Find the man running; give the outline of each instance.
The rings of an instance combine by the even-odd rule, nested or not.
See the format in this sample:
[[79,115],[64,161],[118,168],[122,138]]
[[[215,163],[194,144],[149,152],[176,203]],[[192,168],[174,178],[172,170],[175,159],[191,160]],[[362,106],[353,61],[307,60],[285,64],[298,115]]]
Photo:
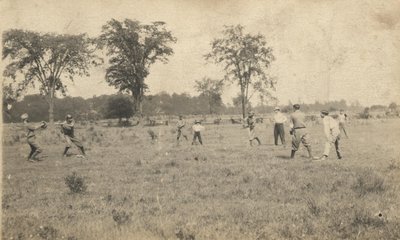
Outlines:
[[82,154],[83,155],[78,155],[78,157],[86,157],[85,151],[83,145],[74,135],[74,128],[75,122],[71,115],[69,114],[67,115],[66,116],[66,121],[64,121],[61,125],[61,130],[64,136],[66,141],[66,145],[65,149],[63,153],[63,157],[67,156],[68,149],[72,147],[72,144],[76,145],[80,150]]
[[39,161],[41,160],[36,157],[42,152],[42,150],[39,146],[36,141],[36,136],[35,131],[39,129],[45,129],[47,126],[46,122],[42,121],[40,125],[35,125],[30,123],[29,120],[29,114],[25,113],[21,115],[21,119],[23,120],[24,126],[27,132],[27,141],[31,149],[30,153],[28,156],[27,161],[32,162]]
[[299,148],[301,142],[304,146],[305,146],[308,152],[309,156],[309,158],[313,158],[311,147],[309,134],[305,124],[305,117],[304,113],[300,111],[300,105],[298,104],[294,104],[296,105],[293,105],[294,112],[291,114],[290,119],[291,130],[290,132],[292,136],[292,145],[291,158],[294,158],[296,152]]
[[325,110],[321,111],[321,118],[323,119],[324,131],[326,137],[326,141],[323,155],[320,158],[316,158],[320,160],[325,160],[328,158],[331,146],[331,145],[335,145],[336,152],[338,159],[341,159],[342,157],[339,149],[340,131],[339,125],[337,121],[330,116],[328,116],[329,112]]

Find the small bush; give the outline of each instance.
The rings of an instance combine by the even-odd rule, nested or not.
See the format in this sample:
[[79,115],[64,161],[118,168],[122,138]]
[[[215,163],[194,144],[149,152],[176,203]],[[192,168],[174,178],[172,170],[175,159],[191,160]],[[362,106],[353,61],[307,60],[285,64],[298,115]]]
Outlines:
[[72,193],[83,193],[85,192],[87,188],[84,178],[77,175],[76,172],[73,172],[72,175],[67,176],[65,179],[65,183],[68,187]]
[[112,209],[112,215],[113,219],[117,224],[118,226],[130,222],[131,218],[130,219],[130,214],[129,214],[122,210],[123,211],[118,211],[114,209],[113,211]]
[[356,179],[356,181],[353,185],[352,189],[361,196],[363,196],[369,193],[378,193],[382,192],[386,190],[386,188],[384,184],[384,179],[381,177],[377,175],[371,170],[369,170],[362,172]]

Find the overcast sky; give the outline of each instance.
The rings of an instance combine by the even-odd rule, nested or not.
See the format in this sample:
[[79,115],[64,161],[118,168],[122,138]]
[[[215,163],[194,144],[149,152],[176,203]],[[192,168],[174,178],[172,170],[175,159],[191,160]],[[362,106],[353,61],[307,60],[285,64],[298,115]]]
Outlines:
[[[387,104],[394,100],[400,103],[400,1],[333,0],[253,1],[246,0],[228,1],[173,0],[147,1],[110,0],[94,1],[70,0],[59,1],[49,0],[1,0],[1,29],[17,28],[37,31],[75,34],[87,32],[91,36],[99,35],[102,25],[112,18],[122,20],[126,18],[135,19],[144,23],[163,20],[179,41],[173,45],[175,54],[169,58],[169,64],[157,63],[151,67],[150,74],[146,80],[152,94],[162,91],[196,94],[193,89],[194,81],[207,76],[211,78],[223,78],[223,67],[207,63],[202,56],[210,51],[210,43],[214,38],[219,37],[224,25],[243,24],[247,32],[264,34],[269,45],[273,48],[276,59],[271,65],[270,74],[278,79],[276,95],[282,105],[290,101],[295,102],[308,102],[346,99],[350,103],[358,100],[362,105]],[[91,69],[91,77],[76,79],[74,85],[69,83],[69,95],[87,98],[94,95],[109,94],[117,91],[107,85],[104,80],[105,66]],[[239,90],[235,84],[226,88],[223,97],[225,103],[229,103]]]

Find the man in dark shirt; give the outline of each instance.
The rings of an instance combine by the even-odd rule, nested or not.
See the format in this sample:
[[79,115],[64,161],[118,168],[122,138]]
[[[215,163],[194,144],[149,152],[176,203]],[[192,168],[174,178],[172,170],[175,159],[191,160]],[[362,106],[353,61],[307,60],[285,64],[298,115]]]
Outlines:
[[294,104],[296,105],[293,105],[294,112],[292,113],[290,117],[291,125],[292,145],[291,158],[294,158],[295,154],[295,153],[299,148],[301,142],[307,149],[310,158],[313,158],[309,136],[305,123],[305,115],[300,110],[300,105],[298,104]]
[[66,117],[66,122],[65,120],[62,124],[61,122],[62,132],[66,141],[66,146],[63,154],[64,158],[66,156],[69,149],[70,148],[72,147],[72,144],[76,145],[81,151],[83,155],[77,155],[80,157],[84,157],[86,156],[85,151],[83,145],[74,135],[74,128],[75,122],[71,115],[69,113]]
[[40,160],[36,158],[42,151],[42,150],[39,146],[36,140],[36,136],[35,131],[39,129],[44,129],[46,125],[46,122],[42,121],[40,125],[35,125],[29,122],[29,114],[25,113],[21,115],[21,119],[23,120],[25,129],[27,133],[27,141],[31,149],[30,153],[28,157],[27,161],[31,162],[35,162],[35,160]]

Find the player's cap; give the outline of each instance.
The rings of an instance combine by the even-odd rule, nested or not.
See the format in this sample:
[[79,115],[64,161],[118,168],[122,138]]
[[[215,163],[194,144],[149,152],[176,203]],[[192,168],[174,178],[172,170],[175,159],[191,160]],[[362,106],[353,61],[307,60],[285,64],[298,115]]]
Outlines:
[[200,123],[202,123],[198,120],[195,120],[195,124]]
[[294,103],[293,108],[298,109],[300,109],[300,105],[299,104],[295,104]]
[[253,116],[254,114],[253,110],[252,112],[251,110],[248,114],[250,115],[248,116]]
[[21,115],[21,119],[23,120],[28,119],[29,115],[26,113],[25,113]]
[[279,107],[275,107],[274,110],[275,111],[280,111],[280,108]]
[[66,115],[66,119],[72,119],[72,115],[68,114]]
[[323,110],[322,109],[321,114],[325,115],[329,115],[329,112],[327,110]]

